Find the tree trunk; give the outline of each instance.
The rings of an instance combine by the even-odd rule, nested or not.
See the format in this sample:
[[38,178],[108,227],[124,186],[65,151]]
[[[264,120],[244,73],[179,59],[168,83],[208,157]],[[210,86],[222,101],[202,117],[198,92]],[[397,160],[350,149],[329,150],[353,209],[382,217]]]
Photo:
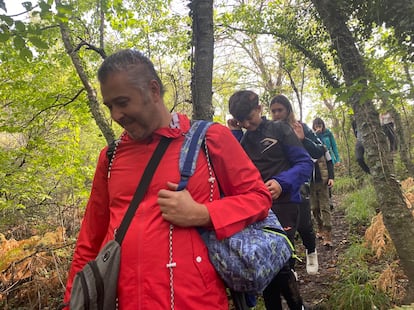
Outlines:
[[394,120],[395,129],[395,133],[397,141],[398,149],[400,156],[401,161],[406,169],[406,173],[405,177],[412,176],[414,175],[414,166],[409,155],[409,145],[411,144],[406,141],[400,114],[398,112],[392,105],[389,109]]
[[362,134],[367,156],[367,161],[373,176],[373,181],[380,207],[384,217],[384,223],[395,245],[403,269],[409,280],[409,286],[406,297],[406,302],[414,302],[414,238],[410,237],[414,235],[414,219],[406,205],[403,197],[400,185],[392,174],[392,161],[388,151],[386,138],[380,127],[378,114],[372,101],[364,96],[367,85],[368,72],[365,68],[364,61],[357,48],[351,33],[347,27],[336,1],[332,0],[312,0],[331,38],[334,48],[337,52],[347,86],[354,88],[350,101],[355,114],[358,129]]
[[[78,56],[76,51],[74,49],[70,36],[70,31],[67,25],[60,21],[59,25],[65,49],[68,54],[71,58],[73,64],[77,72],[79,77],[87,92],[88,100],[88,104],[93,117],[94,117],[96,123],[100,129],[108,144],[112,142],[115,138],[115,135],[109,123],[102,110],[97,98],[96,92],[91,84],[85,71],[82,66],[81,61]],[[60,0],[57,0],[56,3],[60,5]]]
[[214,113],[212,102],[212,79],[213,69],[214,47],[213,12],[213,0],[192,0],[190,6],[193,23],[194,68],[193,68],[191,85],[193,105],[193,119],[201,119],[212,120]]

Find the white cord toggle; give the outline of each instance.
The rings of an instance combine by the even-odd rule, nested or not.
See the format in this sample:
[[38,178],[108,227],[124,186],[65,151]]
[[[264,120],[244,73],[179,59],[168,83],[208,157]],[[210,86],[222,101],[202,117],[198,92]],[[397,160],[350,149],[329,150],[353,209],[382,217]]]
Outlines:
[[214,177],[210,177],[208,180],[209,183],[214,183],[215,182],[215,178]]
[[167,268],[171,268],[176,267],[176,262],[174,262],[166,264],[166,266]]

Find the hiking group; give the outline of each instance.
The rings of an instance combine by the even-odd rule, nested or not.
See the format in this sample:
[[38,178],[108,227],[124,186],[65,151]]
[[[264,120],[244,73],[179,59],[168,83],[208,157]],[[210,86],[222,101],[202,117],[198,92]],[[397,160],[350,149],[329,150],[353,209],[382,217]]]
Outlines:
[[[205,151],[198,154],[195,171],[184,190],[178,190],[180,150],[191,125],[190,119],[182,114],[169,111],[163,101],[164,87],[152,62],[140,52],[132,49],[124,49],[106,58],[98,70],[98,78],[104,104],[109,110],[112,119],[124,129],[111,158],[106,155],[108,147],[103,148],[99,156],[90,195],[75,248],[64,297],[65,308],[68,309],[74,277],[89,261],[94,260],[103,246],[115,236],[146,167],[159,143],[164,139],[170,140],[164,153],[124,237],[121,248],[117,289],[117,308],[122,309],[178,309],[229,309],[229,298],[226,286],[211,263],[206,245],[200,236],[199,227],[214,232],[219,240],[228,238],[251,224],[266,218],[271,210],[276,214],[292,244],[298,232],[306,249],[306,271],[312,275],[318,274],[318,256],[316,244],[317,235],[328,248],[332,246],[329,190],[334,184],[334,163],[339,160],[339,155],[330,153],[337,143],[323,144],[326,127],[319,129],[319,122],[314,123],[313,130],[295,119],[291,102],[283,95],[275,96],[270,103],[271,121],[261,114],[263,110],[257,94],[249,90],[236,91],[229,99],[229,111],[232,116],[225,126],[215,123],[208,128],[204,142]],[[298,284],[294,256],[285,265],[264,290],[262,295],[267,310],[283,309],[282,296],[291,309],[306,309]],[[248,306],[254,306],[256,297],[246,294]],[[313,229],[313,218],[317,229]]]

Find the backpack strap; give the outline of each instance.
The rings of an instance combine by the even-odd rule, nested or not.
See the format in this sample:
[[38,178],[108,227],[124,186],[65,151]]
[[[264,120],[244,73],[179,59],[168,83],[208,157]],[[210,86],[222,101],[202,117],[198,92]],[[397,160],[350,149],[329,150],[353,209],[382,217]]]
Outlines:
[[150,183],[157,167],[161,160],[172,139],[166,137],[162,137],[146,167],[133,197],[120,225],[115,234],[115,239],[120,245],[124,238],[128,228],[131,222],[140,203],[143,198]]
[[182,190],[186,187],[190,177],[194,174],[197,159],[208,128],[213,124],[213,122],[202,120],[194,120],[189,131],[185,136],[185,139],[181,149],[179,163],[179,168],[181,176],[178,186],[177,190]]

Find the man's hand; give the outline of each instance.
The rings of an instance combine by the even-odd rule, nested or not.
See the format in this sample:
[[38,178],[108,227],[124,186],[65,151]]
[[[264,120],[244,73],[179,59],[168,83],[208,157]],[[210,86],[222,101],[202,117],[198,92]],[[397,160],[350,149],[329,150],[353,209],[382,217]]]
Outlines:
[[280,185],[276,180],[272,179],[266,181],[265,184],[271,194],[273,200],[275,200],[279,197],[282,192],[282,189]]
[[158,198],[157,203],[159,204],[162,216],[165,220],[175,225],[183,227],[196,226],[211,226],[211,220],[207,207],[203,204],[197,203],[186,189],[180,191],[176,191],[178,184],[168,182],[167,185],[168,189],[163,189],[158,192]]
[[334,180],[333,179],[329,179],[327,185],[329,186],[327,187],[331,187],[330,188],[334,186]]

